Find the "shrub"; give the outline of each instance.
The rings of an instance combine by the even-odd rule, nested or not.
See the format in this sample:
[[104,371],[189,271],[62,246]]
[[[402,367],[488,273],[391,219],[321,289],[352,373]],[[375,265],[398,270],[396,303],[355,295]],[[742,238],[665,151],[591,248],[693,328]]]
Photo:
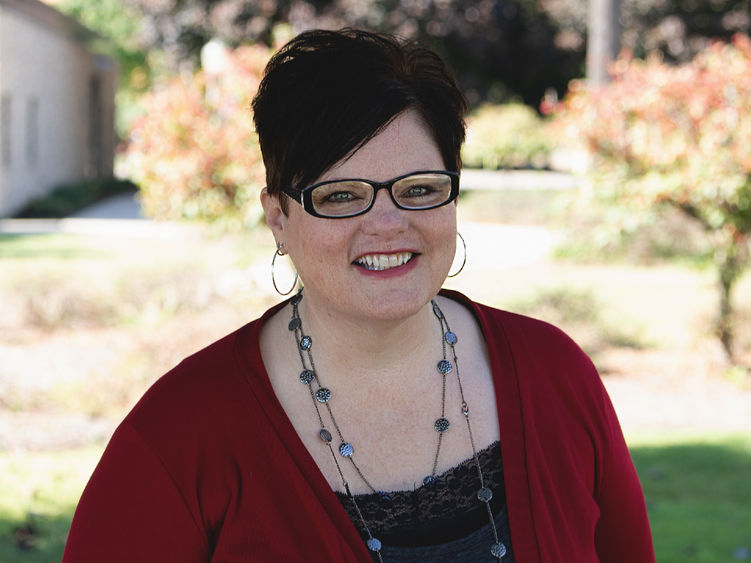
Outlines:
[[109,196],[136,190],[136,186],[128,180],[113,178],[106,178],[95,180],[83,180],[77,183],[65,184],[54,189],[50,194],[31,201],[15,216],[25,218],[62,218],[72,214]]
[[602,312],[607,310],[591,292],[563,287],[553,287],[528,294],[519,298],[508,304],[509,310],[538,318],[559,326],[574,336],[576,340],[589,355],[595,356],[606,348],[615,347],[623,347],[641,349],[648,346],[640,327],[628,319],[620,318],[615,322]]
[[599,89],[588,88],[583,82],[573,82],[564,102],[556,109],[556,127],[572,141],[586,148],[593,157],[592,174],[594,194],[606,201],[622,207],[621,221],[625,225],[667,207],[678,209],[702,226],[712,247],[720,284],[718,332],[727,353],[731,353],[730,290],[750,260],[751,214],[751,39],[738,34],[731,44],[715,42],[688,64],[669,66],[655,56],[644,61],[623,57],[613,65],[611,84]]
[[520,168],[531,167],[540,168],[546,165],[550,148],[542,120],[532,108],[522,104],[514,103],[501,105],[482,105],[467,119],[468,129],[467,139],[462,151],[462,158],[465,165],[471,167],[495,169],[500,168]]
[[259,147],[249,111],[249,102],[256,90],[270,53],[266,46],[242,46],[233,51],[226,51],[223,71],[209,75],[202,71],[175,79],[147,94],[142,101],[145,113],[134,122],[126,155],[126,164],[133,178],[141,187],[144,210],[147,215],[160,219],[219,220],[232,225],[253,225],[262,217],[258,194],[264,183],[265,175]]

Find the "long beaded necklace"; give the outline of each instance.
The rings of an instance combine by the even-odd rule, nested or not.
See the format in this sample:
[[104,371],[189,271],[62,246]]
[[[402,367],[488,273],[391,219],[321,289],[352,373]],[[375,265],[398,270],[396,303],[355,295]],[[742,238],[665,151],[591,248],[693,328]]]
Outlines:
[[[383,562],[381,551],[383,543],[372,534],[363,516],[341,468],[339,457],[349,461],[357,474],[367,487],[374,493],[379,493],[367,479],[355,461],[354,446],[346,440],[335,418],[331,407],[332,391],[321,383],[311,352],[313,342],[311,336],[304,333],[298,307],[303,295],[301,291],[290,300],[292,307],[292,317],[287,328],[295,334],[299,356],[303,367],[299,377],[300,382],[308,387],[318,420],[320,424],[319,436],[330,451],[347,496],[352,503],[367,537],[366,546]],[[431,471],[423,480],[423,486],[429,486],[435,482],[437,468],[443,436],[449,430],[450,422],[446,416],[446,387],[448,374],[455,370],[461,401],[461,411],[466,422],[471,447],[480,485],[476,496],[486,507],[494,538],[490,551],[493,557],[500,559],[506,554],[506,546],[500,541],[490,505],[493,494],[491,489],[486,487],[473,437],[469,414],[469,407],[466,401],[461,381],[455,346],[458,341],[457,335],[451,330],[448,322],[435,300],[431,300],[432,310],[439,323],[442,335],[442,358],[437,364],[437,371],[441,376],[442,384],[441,415],[434,421],[433,426],[437,433],[437,445]],[[326,426],[322,413],[322,405],[339,440],[338,457],[333,444],[334,436]],[[447,348],[451,350],[452,363],[447,356]]]

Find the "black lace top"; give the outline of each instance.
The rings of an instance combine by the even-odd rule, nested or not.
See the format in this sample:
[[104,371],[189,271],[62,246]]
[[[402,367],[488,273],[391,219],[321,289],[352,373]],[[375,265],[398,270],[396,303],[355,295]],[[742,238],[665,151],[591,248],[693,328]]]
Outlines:
[[[494,541],[486,506],[476,498],[480,482],[474,459],[470,458],[450,470],[436,477],[434,484],[418,487],[413,490],[356,495],[355,499],[372,534],[382,542],[384,561],[407,561],[411,560],[432,561],[448,560],[499,561],[490,556],[490,546]],[[513,562],[505,506],[505,496],[500,443],[496,442],[478,453],[485,483],[494,493],[490,503],[500,538],[506,546],[507,553],[502,562]],[[343,493],[336,493],[340,501],[363,538],[367,537],[352,501]]]

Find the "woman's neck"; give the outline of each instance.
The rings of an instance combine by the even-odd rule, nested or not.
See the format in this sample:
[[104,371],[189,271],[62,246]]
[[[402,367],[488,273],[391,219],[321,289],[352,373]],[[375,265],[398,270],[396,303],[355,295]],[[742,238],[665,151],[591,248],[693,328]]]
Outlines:
[[303,298],[298,306],[305,333],[310,335],[314,342],[313,356],[329,359],[335,358],[337,371],[395,373],[400,372],[405,365],[417,363],[424,357],[435,357],[436,352],[430,344],[435,343],[437,348],[440,341],[440,331],[430,303],[425,304],[415,314],[399,319],[377,320],[343,316],[326,308],[316,306],[315,300]]

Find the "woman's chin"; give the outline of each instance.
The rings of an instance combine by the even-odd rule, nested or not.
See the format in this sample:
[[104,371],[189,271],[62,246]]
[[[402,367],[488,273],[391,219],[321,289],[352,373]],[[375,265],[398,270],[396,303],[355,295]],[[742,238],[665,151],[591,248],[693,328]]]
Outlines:
[[438,289],[434,292],[429,291],[424,287],[413,287],[387,288],[366,295],[360,303],[360,316],[378,322],[400,321],[417,314],[425,307],[436,294]]

